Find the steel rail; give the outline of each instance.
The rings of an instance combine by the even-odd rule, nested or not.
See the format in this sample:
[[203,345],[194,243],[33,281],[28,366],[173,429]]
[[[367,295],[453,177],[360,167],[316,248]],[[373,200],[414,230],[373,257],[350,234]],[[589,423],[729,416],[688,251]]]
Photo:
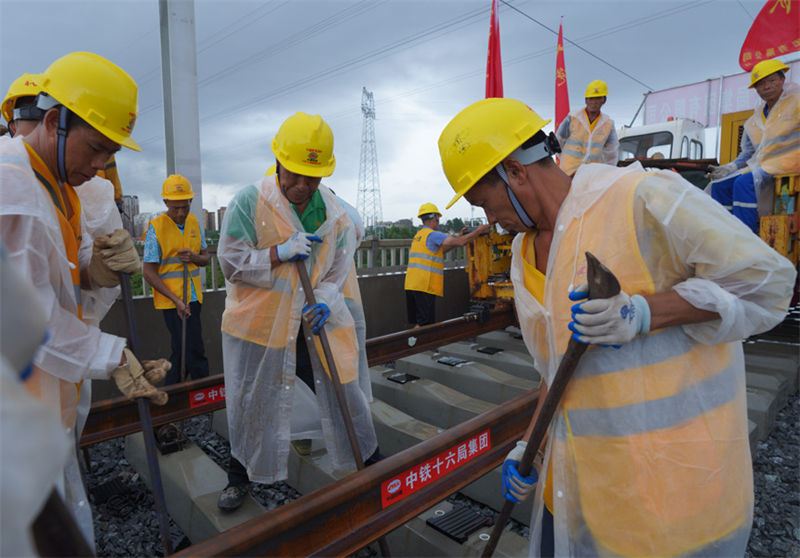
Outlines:
[[[265,556],[341,556],[350,554],[391,531],[498,466],[525,430],[536,406],[539,390],[533,389],[497,407],[412,447],[290,503],[192,546],[174,555],[185,557],[260,555]],[[489,431],[490,448],[463,465],[395,503],[384,507],[382,497],[382,486],[408,470],[453,448],[487,430]]]
[[[468,313],[463,316],[438,323],[368,339],[366,345],[369,366],[373,366],[467,338],[513,325],[516,321],[512,308],[491,311],[485,320],[480,320],[478,313]],[[165,406],[150,406],[153,426],[179,421],[225,408],[225,400],[209,402],[193,399],[199,392],[224,388],[224,376],[220,374],[162,388],[170,396]],[[100,442],[142,431],[136,402],[120,397],[96,402],[92,405],[80,442],[81,449]]]

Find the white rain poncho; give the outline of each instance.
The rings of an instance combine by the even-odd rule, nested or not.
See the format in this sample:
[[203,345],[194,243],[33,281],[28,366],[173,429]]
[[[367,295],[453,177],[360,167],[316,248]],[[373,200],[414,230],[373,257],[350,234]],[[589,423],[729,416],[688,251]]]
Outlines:
[[61,473],[71,448],[74,452],[72,442],[64,432],[58,411],[31,397],[24,388],[20,372],[31,362],[39,341],[45,338],[45,319],[43,310],[39,307],[35,291],[9,265],[5,251],[0,244],[0,287],[2,291],[0,330],[0,426],[0,525],[0,556],[36,556],[30,528]]
[[[301,328],[301,310],[306,303],[299,281],[295,263],[284,263],[272,269],[269,255],[271,247],[283,242],[296,231],[304,231],[301,222],[277,186],[275,175],[266,175],[258,187],[251,186],[241,191],[228,206],[221,233],[218,252],[227,287],[226,307],[222,322],[222,340],[231,454],[245,466],[251,481],[270,483],[287,478],[287,468],[291,423],[319,412],[325,444],[335,470],[355,469],[345,429],[331,383],[322,370],[314,369],[316,398],[295,375],[296,338]],[[353,319],[347,307],[342,291],[352,267],[355,239],[353,224],[328,188],[322,185],[318,188],[326,207],[326,219],[314,233],[324,239],[324,243],[314,243],[312,255],[305,261],[317,300],[328,304],[331,314],[325,326],[348,403],[362,455],[365,459],[375,451],[377,443],[367,400],[357,381],[359,354]],[[295,396],[299,387],[308,397]],[[325,360],[317,341],[317,354]]]
[[[551,423],[541,480],[548,477],[548,463],[554,464],[552,478],[555,550],[557,556],[686,554],[743,555],[749,535],[753,503],[751,458],[749,452],[742,339],[775,326],[784,317],[795,276],[793,265],[768,247],[746,227],[700,191],[669,170],[644,173],[638,163],[622,169],[598,165],[581,166],[559,213],[548,259],[543,305],[525,288],[525,260],[530,261],[531,235],[517,235],[513,242],[511,276],[515,289],[515,304],[525,342],[547,384],[551,384],[569,338],[569,290],[586,280],[584,251],[590,251],[617,276],[625,293],[642,295],[673,290],[697,308],[720,313],[719,320],[652,331],[619,348],[592,346],[584,355]],[[538,484],[532,522],[531,555],[538,556],[545,481]]]
[[[48,341],[36,354],[33,376],[25,386],[49,407],[60,410],[65,429],[72,437],[76,422],[78,393],[76,384],[85,379],[107,379],[119,362],[126,341],[122,338],[103,333],[96,327],[87,324],[78,317],[78,298],[71,275],[71,263],[67,257],[55,207],[50,197],[34,174],[28,154],[21,138],[0,137],[0,238],[7,248],[10,262],[34,288],[47,316]],[[91,512],[80,477],[76,456],[73,451],[60,486],[66,501],[72,508],[88,540],[93,543]]]

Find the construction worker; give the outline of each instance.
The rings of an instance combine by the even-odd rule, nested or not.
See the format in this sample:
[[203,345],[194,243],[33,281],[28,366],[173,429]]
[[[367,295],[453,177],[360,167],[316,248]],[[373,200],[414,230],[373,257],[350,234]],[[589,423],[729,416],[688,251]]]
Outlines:
[[[299,112],[285,120],[270,144],[277,162],[257,186],[249,186],[238,193],[227,207],[218,252],[228,291],[222,322],[222,343],[231,454],[228,471],[228,485],[221,493],[217,504],[223,511],[239,508],[246,494],[248,481],[271,483],[287,478],[287,464],[291,439],[298,438],[297,451],[310,451],[310,435],[294,425],[301,420],[319,412],[323,439],[334,470],[355,469],[344,422],[330,381],[319,341],[308,347],[300,321],[305,316],[316,335],[325,326],[362,455],[368,464],[379,458],[375,433],[366,396],[358,385],[360,352],[352,315],[348,309],[343,292],[352,269],[356,240],[354,223],[321,179],[331,175],[335,167],[333,132],[320,116]],[[307,267],[317,303],[309,308],[299,281],[298,262]]]
[[[91,258],[94,239],[112,233],[116,230],[123,228],[122,220],[113,196],[116,187],[98,171],[96,175],[75,188],[81,207],[81,226],[82,240],[79,252],[79,269],[87,269]],[[42,90],[42,75],[25,73],[12,83],[0,108],[12,135],[26,136],[38,126],[43,115],[43,110],[36,107],[36,97]],[[81,289],[81,300],[82,318],[84,322],[97,327],[120,295],[120,290],[118,286],[107,287],[82,284]],[[79,440],[91,405],[91,380],[81,381],[75,431],[76,440]],[[113,154],[106,167],[115,160]]]
[[750,88],[754,88],[761,99],[752,116],[746,121],[741,139],[741,151],[735,160],[724,165],[710,167],[711,196],[743,222],[756,234],[759,230],[759,215],[771,214],[774,197],[772,176],[800,173],[800,85],[785,82],[785,72],[789,70],[788,66],[776,59],[759,62],[752,70]]
[[588,84],[585,94],[585,108],[572,111],[561,123],[556,133],[562,151],[559,166],[569,176],[573,176],[581,164],[602,163],[616,165],[618,158],[619,141],[613,120],[600,111],[608,96],[608,86],[603,80],[594,80]]
[[[122,145],[136,150],[139,146],[130,138],[137,110],[137,90],[135,82],[120,67],[93,53],[75,52],[55,60],[42,75],[41,92],[36,95],[35,107],[40,111],[41,121],[30,133],[0,139],[0,236],[7,248],[10,262],[35,289],[47,316],[48,339],[34,359],[31,375],[24,385],[30,393],[61,413],[62,424],[70,435],[75,427],[79,384],[82,380],[112,377],[123,394],[130,398],[145,396],[158,404],[166,403],[167,396],[151,384],[163,378],[166,372],[159,362],[140,364],[121,339],[82,321],[81,289],[117,286],[119,272],[130,273],[139,268],[139,259],[129,235],[121,230],[93,239],[87,265],[81,268],[79,250],[83,237],[80,200],[73,187],[88,181]],[[89,540],[93,542],[91,516],[74,451],[58,485]]]
[[409,252],[408,263],[404,286],[406,297],[408,320],[415,328],[435,322],[435,298],[444,296],[444,254],[457,247],[465,245],[478,236],[489,231],[489,226],[485,224],[479,226],[467,233],[462,229],[460,236],[451,236],[438,230],[441,213],[433,203],[424,203],[419,208],[418,217],[422,222],[422,227],[414,237]]
[[[543,378],[536,418],[570,338],[592,345],[583,356],[549,426],[541,468],[522,478],[517,469],[532,428],[508,455],[503,467],[504,494],[511,500],[522,500],[537,485],[531,532],[532,554],[556,556],[651,555],[743,556],[752,524],[753,484],[749,443],[742,339],[777,325],[786,312],[795,276],[794,267],[674,171],[644,171],[639,163],[624,168],[588,165],[571,179],[550,158],[559,150],[557,140],[541,131],[547,122],[518,99],[484,99],[469,106],[452,119],[440,136],[439,147],[444,171],[456,194],[450,204],[462,197],[485,211],[488,221],[519,232],[513,241],[511,270],[516,311],[524,339]],[[623,291],[611,298],[586,301],[586,251],[595,255],[617,278]]]
[[[200,268],[208,265],[210,259],[205,238],[196,218],[190,211],[194,194],[190,182],[182,175],[172,174],[162,184],[162,197],[168,211],[150,221],[145,236],[143,275],[145,279],[153,288],[153,302],[156,309],[161,310],[171,337],[171,369],[167,375],[165,385],[172,385],[188,378],[181,378],[181,357],[185,355],[185,373],[193,379],[209,376],[209,367],[203,344],[201,322],[201,308],[203,297]],[[186,346],[182,347],[183,320],[186,321]]]

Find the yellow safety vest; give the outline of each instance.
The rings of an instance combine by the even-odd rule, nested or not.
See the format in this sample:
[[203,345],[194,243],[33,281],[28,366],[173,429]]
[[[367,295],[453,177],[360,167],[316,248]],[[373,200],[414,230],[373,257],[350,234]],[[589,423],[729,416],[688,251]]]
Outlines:
[[415,236],[410,249],[404,289],[428,293],[438,296],[443,296],[444,253],[441,246],[437,252],[433,252],[428,249],[426,243],[428,237],[434,230],[424,226]]
[[[81,225],[81,206],[79,197],[72,186],[64,183],[65,200],[55,178],[39,156],[26,142],[25,147],[29,156],[31,167],[37,179],[50,196],[56,212],[67,259],[70,264],[70,272],[73,290],[77,306],[75,311],[78,318],[82,318],[80,275],[78,253],[82,238]],[[77,414],[78,392],[80,385],[57,378],[60,395],[62,424],[69,428],[74,427]],[[46,372],[34,365],[31,375],[24,384],[30,394],[40,400],[46,400],[53,396],[51,382],[45,376]],[[73,211],[68,218],[66,200]]]
[[604,163],[603,148],[613,128],[613,122],[604,112],[590,125],[584,108],[571,113],[569,135],[563,146],[559,166],[569,176],[574,175],[580,165],[587,163]]
[[[752,479],[748,441],[744,381],[737,374],[737,364],[730,344],[708,346],[693,342],[678,326],[649,332],[617,350],[610,347],[590,347],[563,396],[557,414],[566,425],[566,436],[550,435],[551,455],[555,456],[556,476],[566,484],[552,487],[568,497],[554,500],[555,507],[566,506],[566,517],[573,533],[590,534],[598,553],[627,556],[687,554],[745,527],[752,504]],[[579,219],[570,220],[551,258],[551,271],[545,284],[545,295],[555,350],[563,355],[571,334],[569,287],[586,281],[585,251],[591,251],[617,276],[625,293],[646,295],[654,293],[654,282],[640,252],[634,223],[633,198],[638,183],[646,174],[625,174]],[[543,319],[526,328],[536,350],[546,355],[548,342]],[[603,234],[591,235],[590,230],[603,230]]]
[[[150,221],[154,229],[161,251],[161,258],[158,269],[158,275],[173,294],[182,299],[183,295],[183,274],[184,264],[178,255],[178,251],[187,248],[196,253],[200,252],[202,244],[199,225],[195,216],[190,213],[187,217],[182,232],[172,219],[165,213]],[[203,298],[199,267],[195,264],[188,263],[188,270],[198,301],[202,304]],[[153,288],[153,300],[156,309],[168,309],[175,308],[175,304],[167,297]],[[191,297],[190,290],[187,294],[187,300]]]
[[[272,267],[272,288],[268,289],[252,286],[242,283],[229,283],[225,311],[222,318],[221,330],[230,335],[272,349],[283,349],[296,332],[289,330],[290,320],[286,319],[292,300],[292,295],[298,288],[299,278],[294,261]],[[326,330],[341,383],[349,383],[357,378],[358,370],[357,354],[358,350],[354,326],[334,328],[327,323]],[[260,190],[254,222],[259,224],[255,249],[264,250],[285,242],[296,231],[264,198]],[[327,250],[317,249],[312,255],[314,263],[310,278],[313,286],[319,284],[319,272],[330,267],[326,259]],[[319,336],[314,336],[315,346],[326,373],[330,375]],[[330,241],[326,236],[322,245]]]
[[[759,105],[753,115],[746,121],[745,128],[756,149],[754,156],[747,162],[750,167],[760,167],[771,176],[800,173],[800,91],[785,91],[769,113],[765,121],[763,117],[763,104]],[[793,84],[787,84],[787,88]]]

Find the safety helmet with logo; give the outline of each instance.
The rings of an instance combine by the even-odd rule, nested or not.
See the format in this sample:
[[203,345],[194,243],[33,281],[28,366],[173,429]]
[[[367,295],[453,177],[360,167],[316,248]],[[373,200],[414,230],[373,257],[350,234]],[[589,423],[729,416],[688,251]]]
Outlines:
[[137,151],[142,150],[131,137],[138,110],[137,94],[138,90],[136,83],[127,73],[114,63],[96,54],[88,52],[73,52],[54,61],[41,75],[43,96],[38,99],[37,106],[45,110],[60,105],[70,110],[111,141]]
[[17,100],[24,97],[34,97],[41,92],[41,76],[38,74],[25,73],[12,82],[2,103],[2,115],[6,122],[10,122],[20,117],[14,115],[14,111]]
[[782,62],[776,59],[771,59],[762,61],[755,65],[751,73],[751,81],[748,87],[751,88],[755,86],[758,81],[772,74],[782,71],[788,71],[790,68]]
[[585,94],[585,98],[589,98],[604,97],[608,96],[608,86],[604,81],[600,80],[592,80],[587,86]]
[[188,179],[181,175],[177,174],[171,174],[164,182],[162,188],[162,198],[168,200],[185,200],[192,199],[194,196],[191,185]]
[[335,158],[333,153],[334,143],[333,133],[329,125],[318,115],[312,115],[302,112],[298,112],[284,121],[271,143],[272,150],[278,162],[289,171],[296,174],[312,177],[326,177],[331,175],[335,167]]
[[441,213],[438,209],[435,204],[429,202],[421,205],[418,212],[418,218],[420,218],[424,215],[432,214],[436,214],[441,217]]
[[[438,143],[443,170],[455,194],[445,208],[449,208],[491,170],[551,121],[543,119],[522,101],[509,98],[490,98],[480,100],[466,107],[449,122],[441,134]],[[550,153],[549,142],[545,142],[547,151],[544,156]]]

